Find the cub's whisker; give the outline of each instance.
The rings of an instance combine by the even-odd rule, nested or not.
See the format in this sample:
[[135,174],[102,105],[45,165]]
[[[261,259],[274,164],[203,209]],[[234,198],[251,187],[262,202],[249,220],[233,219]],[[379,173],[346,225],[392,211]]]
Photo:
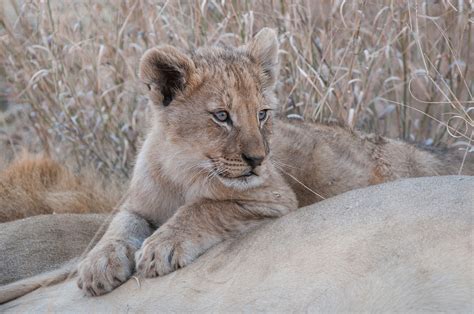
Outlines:
[[272,162],[276,163],[281,166],[284,166],[290,168],[296,169],[300,169],[302,167],[293,166],[282,162],[278,160],[277,161],[275,157],[272,157]]

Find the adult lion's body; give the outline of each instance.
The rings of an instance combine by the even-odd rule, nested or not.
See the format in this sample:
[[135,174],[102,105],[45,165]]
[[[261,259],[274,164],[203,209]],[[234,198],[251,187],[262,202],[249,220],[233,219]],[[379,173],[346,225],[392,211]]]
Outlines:
[[[289,215],[269,222],[257,230],[233,240],[222,243],[205,254],[194,263],[172,275],[153,280],[130,280],[109,295],[93,299],[81,297],[73,279],[39,290],[19,299],[0,306],[0,312],[111,312],[194,312],[335,312],[472,312],[474,299],[472,295],[474,282],[472,267],[473,252],[472,225],[474,194],[474,177],[448,176],[401,180],[348,192],[301,209]],[[55,230],[62,230],[61,226],[51,224],[41,216],[30,218],[30,226],[41,225],[52,232],[40,232],[43,242],[36,242],[34,247],[47,249],[48,241],[56,241]],[[38,287],[37,281],[28,280],[28,284],[0,287],[0,303],[7,300],[6,296],[19,296],[19,292]],[[91,215],[69,215],[63,218],[76,230],[81,224],[86,230],[91,222]],[[82,234],[85,247],[91,238],[86,234]],[[13,255],[24,253],[13,247],[11,251]],[[27,227],[18,232],[27,234]],[[25,260],[18,260],[18,264],[26,264]],[[11,223],[21,225],[22,220]]]
[[58,214],[54,215],[39,215],[1,224],[0,231],[0,278],[0,304],[32,291],[44,285],[51,284],[63,280],[72,274],[80,257],[84,254],[99,240],[106,228],[110,217],[106,214]]
[[[0,230],[1,243],[0,248],[1,257],[0,280],[0,286],[45,272],[52,271],[64,265],[64,263],[78,257],[85,252],[89,244],[97,242],[105,230],[107,214],[59,214],[57,215],[40,215],[2,224]],[[100,230],[102,225],[104,226],[101,234]]]

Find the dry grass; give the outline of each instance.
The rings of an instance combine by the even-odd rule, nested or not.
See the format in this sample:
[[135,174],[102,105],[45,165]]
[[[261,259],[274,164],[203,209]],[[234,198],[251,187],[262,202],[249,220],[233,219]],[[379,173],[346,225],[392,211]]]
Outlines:
[[[464,148],[470,147],[473,136],[474,100],[473,70],[474,52],[472,4],[467,1],[338,1],[285,0],[251,1],[210,0],[192,1],[113,0],[89,1],[23,1],[5,0],[0,23],[0,85],[10,104],[9,110],[0,115],[0,137],[2,150],[14,152],[20,146],[35,150],[45,150],[58,157],[70,156],[78,167],[93,164],[105,174],[115,173],[126,179],[146,123],[146,100],[137,81],[136,71],[139,58],[147,48],[166,43],[187,49],[220,43],[242,44],[264,25],[278,29],[281,46],[281,77],[278,88],[282,114],[297,114],[314,121],[334,121],[371,132],[432,145],[457,145]],[[5,101],[0,98],[0,109],[5,109]]]

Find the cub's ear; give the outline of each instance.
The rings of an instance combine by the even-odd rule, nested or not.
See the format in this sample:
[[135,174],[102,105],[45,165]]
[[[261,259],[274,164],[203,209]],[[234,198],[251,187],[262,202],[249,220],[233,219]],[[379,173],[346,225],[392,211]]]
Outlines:
[[267,28],[263,28],[258,32],[250,42],[246,45],[246,49],[249,54],[263,69],[263,84],[267,87],[272,87],[276,81],[278,73],[278,49],[279,47],[276,33],[273,29]]
[[150,91],[150,98],[154,104],[161,104],[167,107],[172,101],[178,92],[183,91],[190,79],[191,76],[195,70],[195,66],[193,62],[188,56],[172,46],[165,45],[147,50],[140,60],[139,73],[139,77],[148,87]]

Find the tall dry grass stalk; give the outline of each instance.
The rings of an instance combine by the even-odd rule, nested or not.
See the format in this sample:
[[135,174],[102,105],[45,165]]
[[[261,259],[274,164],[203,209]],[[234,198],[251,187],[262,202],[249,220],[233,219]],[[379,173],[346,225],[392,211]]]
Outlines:
[[147,112],[144,94],[137,81],[136,71],[139,58],[146,49],[164,43],[187,49],[216,44],[242,44],[263,26],[277,28],[281,44],[281,75],[277,89],[281,105],[281,114],[302,116],[309,121],[334,121],[367,131],[430,145],[457,145],[465,149],[472,146],[474,109],[473,60],[474,49],[473,30],[474,15],[471,1],[348,1],[276,0],[260,1],[212,0],[190,1],[113,0],[89,1],[5,1],[0,16],[0,36],[1,88],[8,97],[10,109],[0,117],[0,134],[4,149],[14,150],[16,146],[44,149],[60,157],[71,155],[78,166],[92,164],[105,173],[127,177],[145,125]]

